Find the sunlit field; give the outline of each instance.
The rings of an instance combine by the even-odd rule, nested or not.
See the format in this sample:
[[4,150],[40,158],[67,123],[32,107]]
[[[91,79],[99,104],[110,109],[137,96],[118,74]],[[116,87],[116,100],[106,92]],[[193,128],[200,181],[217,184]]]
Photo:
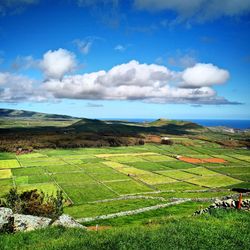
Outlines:
[[[15,187],[20,191],[37,189],[49,194],[55,193],[57,189],[62,190],[65,198],[65,212],[78,219],[103,215],[149,207],[170,202],[175,198],[212,198],[225,196],[233,193],[230,189],[234,187],[250,187],[250,157],[248,151],[243,149],[224,149],[218,145],[213,143],[204,144],[198,140],[192,141],[194,146],[190,147],[177,143],[172,146],[155,144],[148,144],[141,146],[106,148],[85,148],[65,150],[61,149],[53,149],[39,150],[29,154],[17,155],[9,153],[0,153],[0,197],[4,196],[10,188]],[[198,159],[224,159],[224,163],[208,163],[204,161],[196,164],[182,161],[180,156]],[[192,201],[190,214],[200,207],[203,203]],[[170,208],[163,208],[158,210],[166,211]],[[178,215],[182,214],[184,210],[180,209]],[[185,204],[175,205],[180,208]],[[145,215],[148,219],[153,215]],[[158,211],[153,217],[157,216]]]

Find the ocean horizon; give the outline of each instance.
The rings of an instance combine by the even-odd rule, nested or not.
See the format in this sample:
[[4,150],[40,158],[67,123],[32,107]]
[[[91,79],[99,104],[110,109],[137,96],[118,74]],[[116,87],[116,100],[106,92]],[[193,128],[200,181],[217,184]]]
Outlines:
[[[223,126],[232,128],[237,129],[250,129],[250,120],[241,120],[213,119],[171,119],[174,120],[180,120],[193,122],[203,126],[214,127],[219,126]],[[131,122],[151,122],[156,120],[158,119],[146,118],[101,118],[101,120],[119,120]]]

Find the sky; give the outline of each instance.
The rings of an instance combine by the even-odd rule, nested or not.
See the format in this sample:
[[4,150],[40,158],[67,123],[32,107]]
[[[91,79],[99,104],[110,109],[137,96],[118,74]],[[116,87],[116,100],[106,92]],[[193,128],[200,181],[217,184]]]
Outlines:
[[193,0],[187,1],[175,0],[10,0],[0,0],[0,108],[20,109],[92,118],[158,118],[183,119],[250,119],[250,0]]

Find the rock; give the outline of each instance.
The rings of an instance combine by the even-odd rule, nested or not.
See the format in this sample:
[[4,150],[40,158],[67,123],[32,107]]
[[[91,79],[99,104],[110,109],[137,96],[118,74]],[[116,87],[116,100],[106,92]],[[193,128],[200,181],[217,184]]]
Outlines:
[[216,199],[214,203],[216,206],[221,206],[223,203],[223,201]]
[[20,231],[30,231],[32,230],[44,228],[49,226],[51,221],[51,218],[32,216],[32,215],[14,214],[14,230],[15,232]]
[[13,232],[13,231],[14,218],[12,210],[9,208],[0,207],[0,232]]
[[61,215],[53,224],[52,222],[52,226],[61,226],[71,228],[81,228],[86,229],[86,227],[85,227],[76,221],[71,217],[68,215],[65,214]]

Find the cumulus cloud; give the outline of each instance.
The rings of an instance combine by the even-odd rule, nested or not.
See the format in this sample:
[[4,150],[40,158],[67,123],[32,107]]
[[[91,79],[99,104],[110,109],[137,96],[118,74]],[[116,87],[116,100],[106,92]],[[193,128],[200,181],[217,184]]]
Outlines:
[[9,14],[16,14],[21,12],[27,7],[31,5],[37,4],[40,1],[38,0],[4,0],[0,1],[0,16],[3,16]]
[[210,85],[222,84],[226,82],[229,78],[229,73],[227,70],[221,69],[216,66],[212,64],[205,64],[199,63],[183,71],[182,78],[184,82],[184,86],[191,87],[212,86]]
[[[210,64],[197,64],[193,67],[188,69],[183,72],[178,72],[172,71],[164,66],[153,64],[141,64],[134,60],[127,63],[115,66],[108,71],[101,71],[83,74],[84,75],[71,75],[65,77],[61,80],[53,79],[46,81],[43,87],[56,98],[80,99],[97,100],[139,100],[147,102],[162,103],[180,103],[203,104],[237,104],[218,96],[212,85],[224,82],[230,75],[217,67]],[[191,74],[197,74],[195,77]],[[184,87],[180,85],[186,84]]]
[[50,50],[43,55],[43,58],[40,63],[40,66],[44,73],[47,78],[60,79],[67,73],[71,72],[75,69],[77,64],[76,61],[75,55],[67,50],[60,48],[60,49],[53,51]]
[[47,98],[47,92],[42,89],[38,87],[35,87],[36,81],[25,76],[21,75],[12,74],[7,72],[0,72],[0,102],[13,102],[11,103],[26,101],[45,101]]
[[134,0],[134,7],[140,10],[157,11],[162,11],[166,10],[175,12],[178,16],[178,21],[189,20],[195,20],[201,22],[215,19],[224,16],[230,16],[228,17],[238,16],[246,14],[250,12],[250,0],[219,0],[221,1],[213,0],[188,0],[190,1],[176,0]]

